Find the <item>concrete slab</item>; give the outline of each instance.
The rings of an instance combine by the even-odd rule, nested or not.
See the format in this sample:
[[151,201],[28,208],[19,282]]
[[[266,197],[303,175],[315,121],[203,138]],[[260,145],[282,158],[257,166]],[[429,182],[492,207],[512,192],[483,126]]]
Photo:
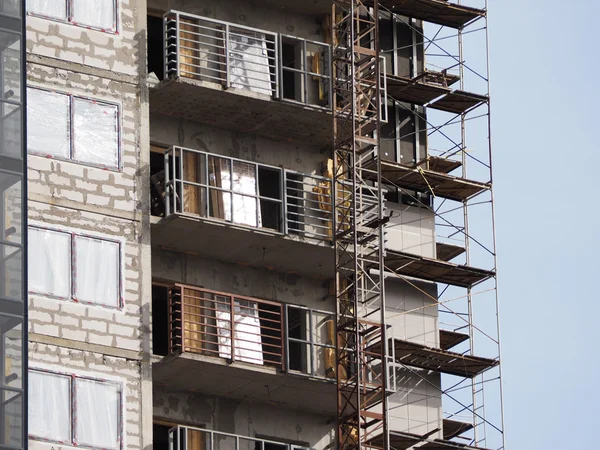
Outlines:
[[331,113],[325,110],[277,100],[269,96],[234,88],[226,89],[218,83],[181,78],[166,80],[150,90],[150,108],[151,112],[169,115],[221,128],[255,134],[281,142],[300,142],[322,148],[331,147],[333,122]]
[[330,279],[334,277],[334,250],[329,242],[303,240],[295,236],[286,236],[280,233],[240,226],[222,221],[173,214],[152,225],[152,247],[195,254],[222,261],[231,262],[257,267],[262,267],[285,273],[295,273],[313,278]]
[[248,400],[296,410],[332,416],[336,414],[336,386],[334,380],[312,379],[308,377],[281,372],[276,368],[239,362],[229,363],[226,359],[186,353],[166,357],[153,364],[153,378],[156,384],[166,386],[170,389],[193,392],[239,400]]

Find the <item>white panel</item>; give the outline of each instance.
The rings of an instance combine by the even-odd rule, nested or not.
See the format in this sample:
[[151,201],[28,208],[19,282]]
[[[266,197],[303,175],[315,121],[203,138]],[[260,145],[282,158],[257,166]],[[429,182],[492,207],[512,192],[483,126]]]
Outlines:
[[75,282],[76,288],[76,298],[81,301],[114,307],[119,307],[119,280],[120,268],[119,247],[118,243],[76,236],[75,240],[76,276]]
[[73,0],[73,16],[72,20],[76,23],[106,30],[114,30],[115,14],[114,0]]
[[69,234],[34,228],[30,228],[28,234],[29,238],[28,249],[28,274],[30,291],[65,298],[71,296],[71,238]]
[[69,96],[30,88],[28,89],[27,112],[28,150],[36,152],[66,158],[70,157],[69,107]]
[[76,379],[76,387],[76,440],[78,444],[93,447],[105,449],[117,449],[119,440],[120,406],[118,386],[114,384],[82,379]]
[[266,38],[264,34],[256,33],[253,36],[241,34],[238,30],[230,32],[230,53],[229,69],[231,86],[237,88],[244,89],[267,95],[271,95],[271,78]]
[[[234,339],[233,343],[235,360],[262,365],[263,361],[261,333],[260,322],[258,310],[258,304],[254,302],[236,299],[235,301],[234,322]],[[229,305],[224,305],[220,303],[217,306],[217,322],[219,338],[219,356],[223,358],[231,358],[231,336],[230,323],[231,315]]]
[[78,98],[73,98],[74,137],[73,135],[74,159],[85,162],[114,168],[118,166],[118,110],[116,106]]
[[66,20],[67,16],[66,11],[66,0],[27,0],[27,10],[32,13],[41,15],[47,17],[55,18],[57,19]]
[[64,442],[71,442],[71,429],[70,422],[71,418],[70,397],[70,377],[31,371],[29,375],[29,385],[28,389],[29,397],[28,415],[29,419],[29,434],[38,437]]

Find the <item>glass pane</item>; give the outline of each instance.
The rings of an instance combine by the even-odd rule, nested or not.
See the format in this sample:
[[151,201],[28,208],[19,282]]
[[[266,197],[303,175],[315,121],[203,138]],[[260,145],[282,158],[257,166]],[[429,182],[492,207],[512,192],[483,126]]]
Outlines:
[[15,105],[0,103],[0,107],[2,108],[2,115],[0,125],[0,132],[2,133],[0,141],[0,155],[15,158],[22,158],[21,133],[21,124],[22,120],[21,115],[21,108]]
[[117,384],[101,382],[91,380],[77,379],[76,384],[76,439],[79,445],[83,445],[106,449],[115,449],[119,447],[120,401],[120,392]]
[[73,143],[74,159],[88,163],[114,168],[118,167],[119,162],[118,139],[118,110],[117,106],[82,99],[73,98],[73,119],[74,123],[73,134]]
[[22,388],[23,359],[22,358],[23,347],[22,334],[22,323],[20,319],[4,316],[0,316],[0,331],[2,334],[2,343],[4,350],[4,359],[2,362],[4,366],[2,385],[13,388],[20,389]]
[[278,231],[283,231],[282,214],[281,212],[282,204],[283,203],[269,200],[261,199],[260,202],[260,209],[261,227],[266,228],[272,229]]
[[205,217],[206,215],[206,188],[194,185],[183,183],[183,213],[198,215]]
[[206,183],[206,171],[205,167],[206,161],[206,154],[185,150],[187,151],[182,151],[183,159],[183,180],[205,185]]
[[69,104],[69,96],[31,88],[28,88],[27,111],[28,150],[34,152],[66,158],[70,158]]
[[0,295],[10,299],[20,301],[23,299],[22,292],[23,273],[22,252],[20,248],[4,245],[0,245],[0,256],[2,259],[2,263],[0,263]]
[[[21,0],[4,0],[0,5],[0,12],[4,14],[17,17],[21,16]],[[31,1],[33,0],[28,0]]]
[[209,193],[210,217],[231,221],[231,193],[227,192],[220,191],[216,189],[210,189]]
[[0,173],[0,185],[5,186],[4,191],[0,190],[0,202],[2,202],[2,206],[0,210],[2,227],[0,230],[0,238],[5,241],[16,244],[21,244],[22,240],[22,186],[20,177],[2,173]]
[[334,370],[336,357],[335,356],[335,348],[326,348],[321,346],[315,345],[314,348],[314,375],[320,377],[335,378],[335,372]]
[[2,52],[2,71],[4,95],[5,99],[13,101],[20,101],[21,75],[21,65],[20,42],[19,40]]
[[120,255],[120,247],[119,243],[77,236],[75,236],[75,292],[76,298],[80,301],[114,307],[118,307],[120,297],[119,293]]
[[324,313],[313,311],[312,316],[312,321],[313,335],[311,340],[316,343],[331,345],[335,345],[335,322],[332,315]]
[[310,344],[292,341],[290,341],[288,347],[289,369],[293,371],[297,371],[308,374],[312,374],[311,355]]
[[53,374],[34,371],[29,371],[29,394],[28,408],[29,424],[29,434],[42,438],[50,438],[56,441],[71,442],[71,409],[70,400],[71,378],[67,376]]
[[65,298],[71,298],[71,238],[70,234],[35,228],[30,228],[28,234],[29,238],[28,249],[28,278],[29,291],[44,294]]
[[114,0],[72,0],[73,10],[73,22],[105,30],[115,30],[115,11]]
[[239,193],[253,195],[257,195],[256,166],[257,165],[238,161],[233,161],[232,189],[233,191]]
[[261,218],[257,216],[257,200],[255,197],[251,197],[235,194],[233,196],[233,223],[242,224],[256,227],[261,225]]
[[218,187],[227,190],[231,190],[231,169],[230,160],[213,156],[209,156],[208,160],[209,166],[209,180],[210,186]]
[[66,0],[27,0],[27,10],[32,13],[42,15],[42,16],[66,20],[67,16]]
[[0,434],[0,444],[16,448],[22,447],[23,425],[23,396],[10,391],[2,391],[3,408],[0,409],[0,417],[4,417],[4,424],[0,424],[6,432]]

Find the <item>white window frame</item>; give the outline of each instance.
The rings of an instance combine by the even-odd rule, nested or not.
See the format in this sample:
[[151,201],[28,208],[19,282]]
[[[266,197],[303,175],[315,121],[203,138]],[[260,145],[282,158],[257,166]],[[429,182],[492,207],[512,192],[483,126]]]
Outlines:
[[114,8],[113,25],[111,29],[105,29],[98,27],[82,24],[73,21],[73,2],[79,0],[64,0],[66,4],[66,19],[67,20],[50,16],[46,16],[27,10],[27,15],[30,16],[54,21],[92,30],[103,32],[108,34],[119,35],[119,15],[120,11],[119,4],[119,0],[112,0]]
[[91,381],[99,383],[109,384],[117,388],[118,396],[117,441],[115,449],[122,450],[124,447],[124,435],[123,431],[124,425],[124,416],[123,383],[112,379],[96,378],[98,377],[80,375],[49,369],[33,367],[28,369],[28,373],[35,372],[41,374],[58,376],[70,379],[69,386],[69,407],[70,411],[69,422],[71,438],[70,441],[53,440],[52,438],[44,437],[39,437],[29,432],[29,438],[35,440],[95,450],[105,450],[101,447],[96,447],[79,444],[77,440],[77,409],[76,384],[77,380]]
[[[33,85],[28,85],[27,89],[37,90],[56,95],[64,96],[68,98],[68,109],[66,118],[69,135],[69,157],[67,158],[38,151],[32,150],[28,146],[27,150],[28,154],[36,155],[63,161],[67,161],[78,164],[119,172],[122,170],[122,152],[121,135],[122,131],[121,116],[121,105],[119,104],[99,99],[48,89]],[[99,164],[75,158],[74,144],[75,140],[74,105],[74,100],[82,100],[116,108],[116,118],[117,146],[116,151],[117,161],[116,166]]]
[[[122,310],[124,307],[123,282],[123,276],[124,272],[123,265],[123,243],[118,240],[77,232],[67,230],[63,230],[30,224],[27,229],[33,229],[68,235],[70,238],[69,255],[71,263],[69,277],[70,297],[61,297],[45,292],[39,292],[29,289],[29,294],[62,300],[72,301],[84,305],[99,307],[115,310]],[[76,286],[77,272],[76,261],[75,242],[78,237],[97,240],[118,245],[117,278],[117,305],[111,305],[79,300],[76,295]]]

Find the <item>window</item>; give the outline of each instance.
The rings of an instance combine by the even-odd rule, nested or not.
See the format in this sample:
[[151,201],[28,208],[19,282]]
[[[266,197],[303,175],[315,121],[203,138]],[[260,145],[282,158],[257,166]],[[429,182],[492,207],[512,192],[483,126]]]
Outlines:
[[116,31],[116,0],[94,0],[93,7],[89,0],[28,0],[27,5],[28,13],[57,20],[69,22],[75,25],[87,26],[105,31]]
[[28,151],[58,158],[66,159],[107,168],[118,168],[120,163],[119,146],[119,111],[116,105],[54,92],[32,88],[28,88],[28,106],[27,110],[28,130]]
[[120,243],[64,232],[30,227],[28,251],[29,263],[29,292],[60,298],[69,298],[80,302],[112,307],[120,307]]
[[121,431],[121,389],[118,383],[75,376],[35,370],[29,370],[29,433],[32,437],[82,447],[119,450]]
[[335,325],[334,314],[295,306],[287,305],[286,315],[287,319],[288,351],[288,370],[298,372],[319,378],[335,378]]

